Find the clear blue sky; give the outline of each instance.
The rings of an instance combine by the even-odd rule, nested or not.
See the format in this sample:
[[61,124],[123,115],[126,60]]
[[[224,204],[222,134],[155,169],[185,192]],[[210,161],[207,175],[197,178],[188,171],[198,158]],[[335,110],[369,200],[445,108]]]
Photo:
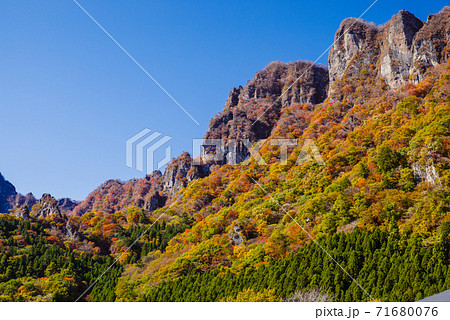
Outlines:
[[[259,70],[272,61],[314,60],[332,43],[334,34],[343,18],[359,15],[374,1],[218,1],[78,0],[82,5],[200,122],[199,127],[179,109],[80,9],[72,0],[18,0],[0,2],[1,19],[0,52],[0,171],[22,193],[33,192],[38,198],[46,191],[57,197],[70,197],[80,200],[104,181],[111,178],[128,179],[145,175],[125,166],[125,140],[146,127],[171,136],[174,157],[191,148],[191,138],[202,138],[211,117],[221,111],[231,87],[243,85]],[[363,17],[378,24],[384,23],[401,9],[407,9],[423,20],[443,7],[446,1],[380,1]],[[319,62],[327,64],[327,54]]]

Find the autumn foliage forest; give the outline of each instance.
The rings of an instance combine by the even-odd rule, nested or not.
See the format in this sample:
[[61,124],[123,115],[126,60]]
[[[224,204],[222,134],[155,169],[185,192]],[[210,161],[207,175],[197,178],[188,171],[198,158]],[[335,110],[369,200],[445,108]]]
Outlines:
[[[67,215],[78,237],[69,239],[55,225],[52,217],[28,220],[6,213],[0,215],[0,301],[74,301],[80,297],[80,301],[284,301],[299,292],[319,290],[331,301],[415,301],[450,288],[450,61],[445,61],[427,72],[423,81],[415,84],[408,82],[396,90],[391,90],[373,65],[367,65],[355,75],[337,80],[333,99],[328,98],[319,104],[297,103],[253,109],[254,119],[264,111],[262,121],[277,122],[267,139],[298,139],[300,145],[292,149],[286,164],[280,163],[280,147],[266,142],[259,151],[267,165],[260,165],[253,159],[234,165],[226,164],[214,167],[208,176],[191,181],[162,207],[152,210],[133,205],[127,206],[120,188],[115,188],[116,194],[96,198],[96,209],[81,215]],[[322,166],[312,159],[301,164],[296,163],[303,141],[312,138],[326,164]],[[230,235],[238,231],[243,241],[238,244],[230,242]],[[342,269],[346,270],[361,286],[354,282]],[[109,271],[96,280],[117,259]],[[90,284],[95,284],[84,294]]]

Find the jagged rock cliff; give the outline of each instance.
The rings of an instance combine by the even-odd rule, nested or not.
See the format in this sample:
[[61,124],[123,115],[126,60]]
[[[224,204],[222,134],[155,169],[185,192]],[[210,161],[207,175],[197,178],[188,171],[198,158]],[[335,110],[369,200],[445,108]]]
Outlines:
[[238,225],[234,225],[228,234],[228,236],[232,245],[240,245],[244,240],[242,233],[242,228]]
[[341,24],[335,35],[334,44],[329,53],[329,67],[330,93],[334,92],[338,80],[341,80],[344,76],[349,77],[353,77],[359,75],[360,71],[371,64],[375,64],[380,51],[379,45],[377,45],[379,28],[374,23],[369,23],[361,19],[351,18],[346,18]]
[[[31,192],[25,195],[25,196],[19,193],[17,193],[15,187],[0,174],[0,213],[11,213],[17,216],[23,216],[29,218],[29,209],[39,202],[38,201]],[[65,213],[69,213],[78,205],[78,201],[73,201],[68,198],[62,198],[55,201],[57,210]],[[49,195],[45,194],[39,203],[41,205],[43,205],[46,198],[48,200]],[[43,210],[42,214],[46,215],[47,210]],[[44,207],[48,208],[46,205]]]
[[38,201],[36,199],[31,192],[24,196],[18,192],[17,194],[15,187],[0,174],[0,213],[12,213],[17,215],[21,215],[26,214],[25,207],[30,208]]
[[209,173],[209,165],[201,166],[193,166],[193,160],[188,152],[183,152],[178,158],[173,160],[167,167],[164,174],[162,181],[164,190],[163,193],[168,197],[172,197],[175,193],[179,191],[187,185],[190,181],[207,176]]
[[27,205],[30,209],[37,201],[37,200],[32,193],[28,193],[28,194],[24,196],[21,194],[17,194],[13,197],[10,197],[10,204],[15,207],[16,206]]
[[70,219],[66,214],[60,210],[59,203],[65,204],[70,206],[70,199],[65,199],[57,200],[49,194],[43,194],[40,200],[35,204],[30,213],[27,205],[22,205],[14,210],[14,214],[25,219],[45,219],[51,223],[51,233],[60,237],[72,240],[77,240],[79,236],[77,231]]
[[30,219],[30,213],[28,205],[24,204],[14,208],[12,211],[13,213],[16,217],[20,217],[27,220]]
[[411,71],[412,79],[415,83],[424,80],[424,76],[429,68],[437,66],[440,63],[449,59],[450,55],[450,7],[448,6],[442,9],[438,14],[429,16],[426,23],[424,25],[416,34],[412,45],[413,59],[413,66]]
[[31,215],[33,218],[44,219],[48,217],[53,216],[57,218],[61,218],[63,217],[60,210],[59,211],[58,205],[56,199],[49,194],[43,194],[42,198],[33,206],[32,210]]
[[441,187],[442,185],[440,178],[437,172],[436,168],[433,163],[430,159],[426,164],[427,165],[423,165],[418,162],[413,163],[412,166],[413,171],[415,180],[419,183],[422,182],[426,182],[430,183],[432,187]]
[[382,41],[380,61],[380,74],[386,81],[390,87],[396,89],[408,81],[411,74],[411,70],[413,63],[413,54],[411,48],[415,34],[421,29],[423,25],[422,21],[417,18],[409,12],[402,10],[398,14],[394,15],[390,21],[384,26],[382,36]]
[[28,193],[26,196],[22,196],[24,195],[18,193],[14,196],[9,197],[9,203],[11,207],[10,213],[11,213],[19,217],[21,217],[25,219],[29,219],[30,217],[30,213],[29,209],[33,207],[37,202],[37,200],[32,193]]
[[[315,65],[310,62],[300,61],[289,63],[284,63],[277,61],[271,63],[261,71],[256,73],[253,79],[244,87],[233,88],[228,97],[223,112],[211,120],[205,139],[237,139],[236,158],[232,160],[228,153],[228,146],[225,142],[223,162],[218,164],[229,163],[240,163],[248,156],[248,150],[241,141],[246,139],[253,143],[258,140],[267,138],[271,133],[279,118],[281,108],[295,103],[300,104],[306,103],[316,104],[325,100],[328,88],[328,70],[324,67]],[[300,81],[294,81],[300,77]]]
[[382,26],[378,26],[360,19],[350,18],[344,20],[335,35],[335,42],[329,54],[330,88],[329,93],[332,98],[335,91],[342,85],[341,79],[357,79],[363,71],[374,67],[377,71],[375,74],[385,80],[390,89],[397,89],[409,81],[416,83],[423,80],[429,68],[449,59],[450,18],[450,7],[445,7],[437,15],[431,15],[425,24],[412,14],[404,10],[393,16],[391,20]]

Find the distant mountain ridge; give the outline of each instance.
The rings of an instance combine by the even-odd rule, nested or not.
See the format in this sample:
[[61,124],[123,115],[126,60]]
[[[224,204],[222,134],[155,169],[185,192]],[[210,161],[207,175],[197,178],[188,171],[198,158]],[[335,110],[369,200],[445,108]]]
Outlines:
[[89,194],[87,198],[74,208],[73,214],[80,216],[87,212],[100,211],[106,213],[113,213],[127,208],[133,206],[151,212],[164,206],[168,200],[187,185],[189,181],[204,177],[209,174],[209,166],[192,166],[192,159],[189,153],[185,152],[180,156],[170,162],[163,175],[160,171],[155,171],[151,174],[141,179],[134,179],[124,182],[117,180],[109,180]]
[[[24,196],[17,192],[13,184],[5,179],[0,172],[0,213],[12,213],[23,217],[23,213],[31,211],[33,207],[38,201],[31,192]],[[55,204],[61,212],[67,213],[71,213],[73,210],[79,203],[68,198],[62,198],[57,200],[56,200]],[[51,195],[44,194],[43,197],[44,198]]]
[[15,188],[9,181],[5,180],[5,179],[1,173],[0,174],[0,212],[9,212],[10,209],[12,209],[11,205],[8,200],[12,197],[17,195],[16,189]]

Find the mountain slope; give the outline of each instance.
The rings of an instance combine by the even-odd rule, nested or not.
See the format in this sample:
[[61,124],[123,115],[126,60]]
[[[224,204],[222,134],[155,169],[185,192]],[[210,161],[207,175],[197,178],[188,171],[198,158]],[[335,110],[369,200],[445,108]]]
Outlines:
[[[285,272],[282,262],[272,271],[272,259],[285,259],[311,241],[310,235],[330,248],[342,246],[349,248],[348,252],[335,251],[343,265],[380,300],[412,300],[448,288],[448,248],[450,197],[450,72],[445,47],[434,46],[429,53],[440,58],[419,73],[423,82],[408,82],[403,76],[407,66],[417,65],[418,61],[405,59],[388,74],[381,72],[383,56],[397,48],[397,55],[418,45],[425,28],[447,29],[448,7],[423,25],[409,13],[402,11],[386,24],[380,27],[361,21],[353,25],[350,35],[344,37],[344,49],[354,42],[357,46],[342,56],[336,53],[340,45],[330,52],[330,67],[339,65],[337,78],[330,77],[330,99],[318,104],[292,103],[277,106],[278,110],[268,136],[269,140],[282,138],[299,139],[300,146],[294,147],[286,165],[279,164],[280,148],[267,143],[259,150],[268,166],[260,166],[254,160],[238,165],[222,165],[206,178],[190,183],[183,193],[183,198],[163,215],[170,220],[177,219],[183,211],[196,218],[193,227],[170,241],[165,253],[151,253],[147,264],[127,266],[116,291],[119,300],[129,300],[129,296],[144,300],[192,300],[233,298],[244,289],[251,288],[257,292],[273,288],[277,297],[284,298],[298,288],[299,283],[279,291],[282,282],[276,282],[277,277],[259,287],[244,275],[254,272],[257,267],[263,279],[265,272]],[[328,274],[317,273],[317,278],[309,277],[302,280],[300,288],[320,287],[334,295],[337,300],[366,300],[371,298],[346,279],[340,268],[322,267],[320,259],[312,261],[314,270],[327,270]],[[378,257],[358,256],[354,241],[370,242],[376,241],[383,246],[401,242],[407,245],[383,263],[381,246]],[[312,161],[300,165],[296,162],[305,139],[313,139],[325,161],[325,168]],[[232,126],[227,124],[235,117],[226,106],[223,113],[213,120],[207,137],[229,137]],[[396,278],[393,274],[404,274],[411,267],[403,254],[414,247],[423,253],[418,257],[425,269],[416,269],[406,277]],[[236,125],[235,135],[246,138],[255,135],[249,121]],[[416,286],[411,281],[422,277],[424,271],[436,275]],[[233,89],[227,104],[234,105],[242,89]],[[427,250],[439,252],[438,258],[425,268],[429,258]],[[389,244],[370,236],[373,231],[381,232]],[[405,34],[397,33],[398,39],[390,39],[390,33],[400,28]],[[386,279],[391,282],[401,281],[401,286],[395,287],[382,283]],[[330,278],[343,279],[338,288],[330,283]],[[349,243],[333,234],[349,233]],[[251,110],[256,110],[259,105],[269,108],[276,96],[267,104],[262,101]],[[203,283],[192,292],[191,281]],[[302,253],[298,263],[308,265]],[[434,19],[445,22],[443,26],[435,26]],[[154,212],[155,216],[165,213],[165,208]],[[242,119],[255,119],[243,112]],[[340,30],[345,29],[349,22],[344,20]],[[436,48],[440,50],[438,56],[433,53]],[[209,282],[223,285],[207,286]],[[372,269],[363,268],[368,264],[372,265]],[[401,293],[409,288],[408,294]]]
[[[204,147],[200,165],[196,165],[188,152],[173,160],[163,174],[156,172],[144,178],[124,182],[111,179],[94,191],[67,216],[53,197],[45,194],[29,212],[29,221],[24,207],[20,218],[0,214],[0,299],[4,301],[39,300],[67,300],[86,289],[94,277],[102,272],[113,258],[118,258],[117,264],[83,299],[93,301],[278,301],[321,289],[324,295],[335,301],[413,301],[450,288],[450,65],[448,59],[449,11],[448,6],[424,23],[403,10],[382,26],[351,18],[344,20],[335,35],[336,44],[329,53],[329,69],[306,62],[271,63],[244,86],[232,89],[222,113],[212,119],[205,139],[238,139],[236,159],[228,152],[222,162],[204,159],[215,150]],[[248,151],[242,139],[255,143],[260,139],[268,139],[258,151],[264,164],[254,158],[247,159]],[[315,145],[325,163],[314,161],[316,153],[302,147]],[[280,146],[276,139],[291,139],[299,144]],[[4,194],[13,194],[10,184],[4,182]],[[284,146],[289,153],[286,162],[281,161]],[[326,254],[336,258],[345,272]],[[44,268],[52,258],[56,264]]]

